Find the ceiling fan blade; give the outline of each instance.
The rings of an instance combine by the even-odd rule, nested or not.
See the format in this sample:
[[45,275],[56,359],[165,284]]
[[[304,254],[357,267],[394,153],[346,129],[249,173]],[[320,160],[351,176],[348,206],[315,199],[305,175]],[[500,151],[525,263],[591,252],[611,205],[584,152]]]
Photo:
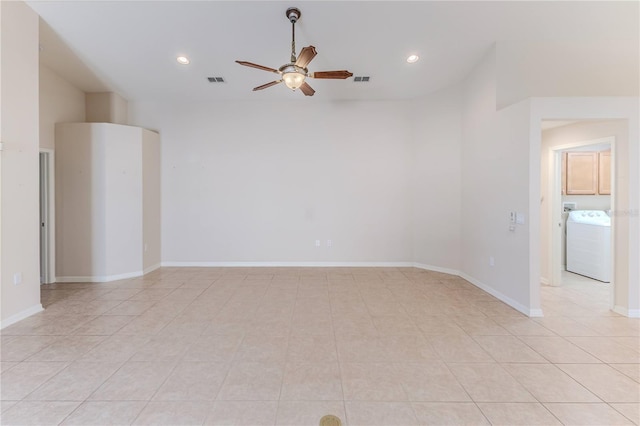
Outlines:
[[271,72],[278,73],[278,70],[268,67],[253,63],[244,61],[240,61],[236,60],[235,62],[239,64],[244,66],[256,68],[262,70]]
[[256,91],[265,89],[278,84],[282,82],[282,80],[276,80],[257,87],[253,88],[253,91]]
[[296,59],[295,65],[305,69],[307,66],[313,59],[317,54],[317,52],[314,46],[309,46],[303,48],[298,56],[297,61]]
[[315,92],[315,91],[308,83],[304,82],[299,88],[304,94],[306,96],[313,96]]
[[353,73],[346,70],[339,70],[337,71],[322,71],[310,73],[310,77],[320,79],[345,79],[353,76]]

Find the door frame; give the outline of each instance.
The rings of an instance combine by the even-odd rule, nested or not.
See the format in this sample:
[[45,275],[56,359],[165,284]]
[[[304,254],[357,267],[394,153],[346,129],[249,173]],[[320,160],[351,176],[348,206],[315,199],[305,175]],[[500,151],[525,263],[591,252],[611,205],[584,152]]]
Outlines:
[[[41,211],[45,217],[45,224],[46,232],[44,238],[40,237],[40,267],[45,269],[40,273],[41,279],[41,284],[56,282],[55,265],[55,260],[56,254],[55,245],[55,154],[53,149],[40,148],[38,157],[44,159],[44,167],[40,162],[39,171],[41,185],[44,184],[45,190],[44,195],[41,194],[39,204]],[[41,228],[43,224],[39,222]],[[43,174],[43,168],[45,173]]]
[[[594,145],[609,144],[611,148],[611,195],[610,210],[615,210],[615,198],[616,190],[615,179],[616,139],[614,135],[602,138],[580,141],[568,144],[556,146],[550,149],[550,165],[553,169],[552,182],[548,186],[551,193],[547,195],[551,201],[549,205],[549,214],[551,231],[550,246],[548,251],[551,268],[551,285],[559,286],[562,281],[561,241],[563,228],[561,225],[563,218],[561,179],[562,155],[563,151],[575,148]],[[611,236],[610,240],[611,248],[611,274],[609,303],[612,310],[615,306],[615,243],[615,215],[611,216]]]

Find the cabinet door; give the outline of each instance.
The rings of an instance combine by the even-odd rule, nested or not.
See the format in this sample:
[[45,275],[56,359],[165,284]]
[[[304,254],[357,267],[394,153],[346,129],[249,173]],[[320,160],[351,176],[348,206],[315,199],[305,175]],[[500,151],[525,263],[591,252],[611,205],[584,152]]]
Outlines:
[[569,195],[594,195],[597,193],[598,169],[597,152],[569,152],[567,155],[567,189],[566,193]]
[[599,170],[598,177],[598,193],[604,195],[611,195],[611,152],[609,151],[599,152],[598,159]]
[[563,152],[562,154],[561,169],[561,193],[562,195],[566,195],[567,185],[567,152]]

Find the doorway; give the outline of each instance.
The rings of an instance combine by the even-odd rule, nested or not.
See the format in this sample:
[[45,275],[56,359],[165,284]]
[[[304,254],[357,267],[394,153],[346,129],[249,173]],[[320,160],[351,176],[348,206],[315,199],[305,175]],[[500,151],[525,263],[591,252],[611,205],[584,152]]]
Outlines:
[[39,222],[40,248],[40,284],[46,284],[55,282],[55,210],[54,175],[54,154],[53,150],[47,149],[41,149],[39,155],[39,202],[40,218]]
[[[571,211],[579,210],[596,211],[605,216],[609,214],[615,204],[615,136],[601,138],[548,146],[548,187],[546,212],[547,220],[547,230],[541,233],[546,234],[547,241],[541,245],[548,264],[547,280],[541,279],[542,283],[556,287],[563,287],[556,294],[567,294],[567,304],[577,304],[586,309],[592,308],[607,310],[614,309],[614,245],[613,241],[615,222],[614,217],[610,218],[611,227],[607,231],[610,235],[603,252],[610,253],[598,258],[610,265],[610,280],[599,279],[570,272],[566,266],[567,230],[567,219]],[[593,195],[574,195],[565,193],[563,183],[566,178],[563,174],[568,152],[574,153],[579,156],[590,153],[599,158],[602,153],[610,152],[610,169],[607,176],[610,180],[610,194],[602,195],[599,190]],[[568,306],[546,306],[546,310],[557,308],[561,310]],[[545,242],[545,235],[541,238]]]

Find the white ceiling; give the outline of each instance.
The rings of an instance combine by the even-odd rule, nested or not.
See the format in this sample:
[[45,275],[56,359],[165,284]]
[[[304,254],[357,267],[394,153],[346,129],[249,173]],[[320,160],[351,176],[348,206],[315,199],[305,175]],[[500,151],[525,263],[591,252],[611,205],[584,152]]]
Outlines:
[[[538,41],[569,40],[573,41],[638,39],[638,2],[556,2],[410,1],[299,1],[272,1],[30,1],[26,2],[44,19],[41,26],[42,62],[85,91],[114,90],[130,100],[176,101],[305,99],[300,93],[293,93],[281,85],[253,93],[251,88],[274,80],[274,74],[234,64],[239,59],[277,68],[289,60],[291,28],[285,15],[286,7],[298,6],[303,14],[296,27],[296,49],[313,44],[319,53],[309,67],[310,71],[348,69],[356,75],[371,75],[370,83],[355,83],[351,80],[309,80],[316,93],[313,99],[337,100],[352,99],[404,99],[422,96],[450,85],[464,78],[496,41],[507,40]],[[191,58],[190,66],[178,65],[175,59],[179,54]],[[210,76],[223,76],[227,83],[211,84],[205,79]],[[404,58],[413,53],[420,55],[420,62],[407,64]]]

